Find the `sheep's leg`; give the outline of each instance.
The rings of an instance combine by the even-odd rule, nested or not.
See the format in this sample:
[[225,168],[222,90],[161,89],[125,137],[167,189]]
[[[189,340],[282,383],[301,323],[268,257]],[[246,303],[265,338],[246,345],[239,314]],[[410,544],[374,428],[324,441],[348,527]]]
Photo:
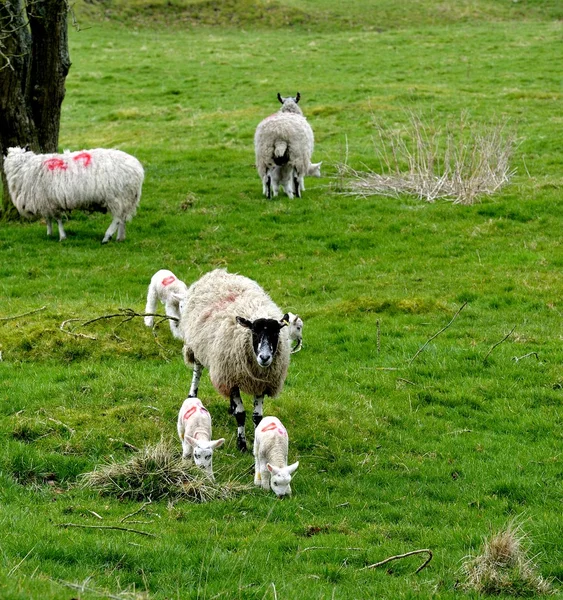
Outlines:
[[238,387],[233,387],[230,392],[231,408],[234,406],[234,414],[237,424],[237,446],[240,451],[244,453],[247,449],[247,446],[245,434],[245,412],[242,400],[240,396],[240,392]]
[[188,397],[197,397],[199,384],[203,370],[203,366],[198,362],[194,360],[194,364],[193,371],[192,380]]
[[269,172],[268,172],[265,177],[265,183],[264,181],[265,190],[265,194],[268,199],[270,199],[272,194],[271,187],[271,185],[272,181]]
[[66,233],[65,233],[62,221],[61,219],[57,219],[58,228],[59,232],[59,241],[63,241],[63,240],[67,239]]
[[48,218],[46,219],[47,229],[47,235],[50,236],[52,235],[52,222],[50,218]]
[[253,418],[254,425],[256,428],[261,421],[263,417],[263,402],[264,396],[254,396],[254,405],[253,414],[252,418]]
[[[157,305],[157,292],[154,286],[151,284],[148,291],[147,296],[147,300],[145,309],[145,313],[155,313]],[[152,327],[154,323],[154,316],[145,316],[144,319],[145,326]]]
[[173,319],[169,319],[169,324],[172,335],[177,339],[182,339],[179,328],[179,312],[176,308],[174,304],[166,303],[165,308],[165,314],[170,317],[174,317]]
[[118,228],[116,241],[120,242],[125,240],[125,222],[121,219],[118,224]]
[[295,195],[296,197],[301,198],[300,183],[300,179],[294,171],[293,176],[293,184]]
[[119,226],[120,220],[116,217],[115,217],[106,231],[104,237],[102,241],[103,244],[107,243],[112,237],[117,230]]
[[182,459],[183,459],[190,462],[191,464],[192,460],[193,448],[189,442],[185,440],[182,440],[182,449],[183,447]]

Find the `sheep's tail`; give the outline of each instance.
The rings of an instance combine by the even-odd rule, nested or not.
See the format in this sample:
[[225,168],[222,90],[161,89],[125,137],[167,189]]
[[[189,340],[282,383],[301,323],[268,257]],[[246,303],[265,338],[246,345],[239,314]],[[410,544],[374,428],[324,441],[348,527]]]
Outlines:
[[283,140],[277,140],[274,144],[274,156],[273,156],[275,164],[279,166],[286,164],[289,160],[289,148],[287,142]]

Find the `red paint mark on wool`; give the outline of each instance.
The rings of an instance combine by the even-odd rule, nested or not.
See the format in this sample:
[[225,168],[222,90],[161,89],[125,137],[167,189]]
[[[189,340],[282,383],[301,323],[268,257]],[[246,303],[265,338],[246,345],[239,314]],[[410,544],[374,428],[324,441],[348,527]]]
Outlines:
[[43,164],[51,171],[60,170],[67,170],[68,166],[63,159],[57,158],[56,157],[45,160]]
[[197,408],[196,406],[191,406],[184,414],[183,419],[186,420],[187,420],[196,412]]
[[80,152],[80,153],[74,156],[73,160],[79,162],[77,161],[81,161],[84,167],[88,167],[92,161],[92,157],[90,153],[86,152]]
[[272,422],[261,430],[263,432],[277,430],[278,434],[282,435],[283,436],[287,436],[287,433],[284,427],[278,427],[277,424]]
[[161,284],[166,287],[167,286],[173,283],[176,279],[174,276],[168,276],[161,281]]

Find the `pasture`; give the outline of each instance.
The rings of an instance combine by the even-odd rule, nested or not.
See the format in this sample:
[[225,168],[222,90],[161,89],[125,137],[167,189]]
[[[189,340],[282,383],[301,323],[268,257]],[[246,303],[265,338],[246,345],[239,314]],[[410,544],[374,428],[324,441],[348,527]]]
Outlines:
[[[539,573],[560,593],[563,576],[563,487],[562,166],[561,9],[557,1],[366,2],[306,1],[149,4],[139,1],[75,5],[80,29],[70,28],[71,67],[62,114],[60,148],[118,148],[139,158],[146,172],[141,204],[123,243],[100,244],[110,215],[74,213],[64,225],[69,239],[47,238],[43,222],[0,222],[0,532],[0,597],[7,599],[115,598],[140,600],[237,598],[259,600],[477,598],[464,584],[463,561],[478,552],[483,539],[515,522],[520,525]],[[299,461],[291,499],[279,500],[252,485],[252,455],[236,451],[236,424],[205,372],[198,393],[212,414],[214,436],[227,438],[213,458],[217,482],[250,485],[229,499],[198,503],[163,499],[150,502],[100,495],[79,485],[81,475],[110,462],[127,460],[139,449],[165,441],[181,454],[175,420],[192,378],[166,322],[152,331],[139,319],[109,318],[76,328],[82,322],[130,308],[142,314],[152,273],[167,267],[188,284],[217,266],[258,280],[282,309],[304,318],[304,349],[293,356],[284,390],[277,399],[266,398],[264,414],[278,416],[290,432],[289,462]],[[376,126],[392,132],[407,123],[412,112],[429,124],[461,120],[485,126],[503,120],[518,136],[511,163],[516,172],[509,185],[469,207],[405,196],[359,198],[340,194],[337,163],[378,170]],[[254,164],[253,137],[257,122],[278,109],[277,96],[297,93],[315,135],[314,162],[323,161],[321,179],[307,179],[303,198],[265,200]],[[425,556],[412,556],[371,570],[363,567],[417,549],[431,549],[434,559],[415,575]]]

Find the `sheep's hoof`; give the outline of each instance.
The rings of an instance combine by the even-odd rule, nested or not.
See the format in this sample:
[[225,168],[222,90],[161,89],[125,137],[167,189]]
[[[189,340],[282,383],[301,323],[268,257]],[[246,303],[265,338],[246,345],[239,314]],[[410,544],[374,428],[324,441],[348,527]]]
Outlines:
[[247,452],[247,444],[245,439],[240,437],[238,437],[237,440],[237,445],[238,449],[242,452]]

